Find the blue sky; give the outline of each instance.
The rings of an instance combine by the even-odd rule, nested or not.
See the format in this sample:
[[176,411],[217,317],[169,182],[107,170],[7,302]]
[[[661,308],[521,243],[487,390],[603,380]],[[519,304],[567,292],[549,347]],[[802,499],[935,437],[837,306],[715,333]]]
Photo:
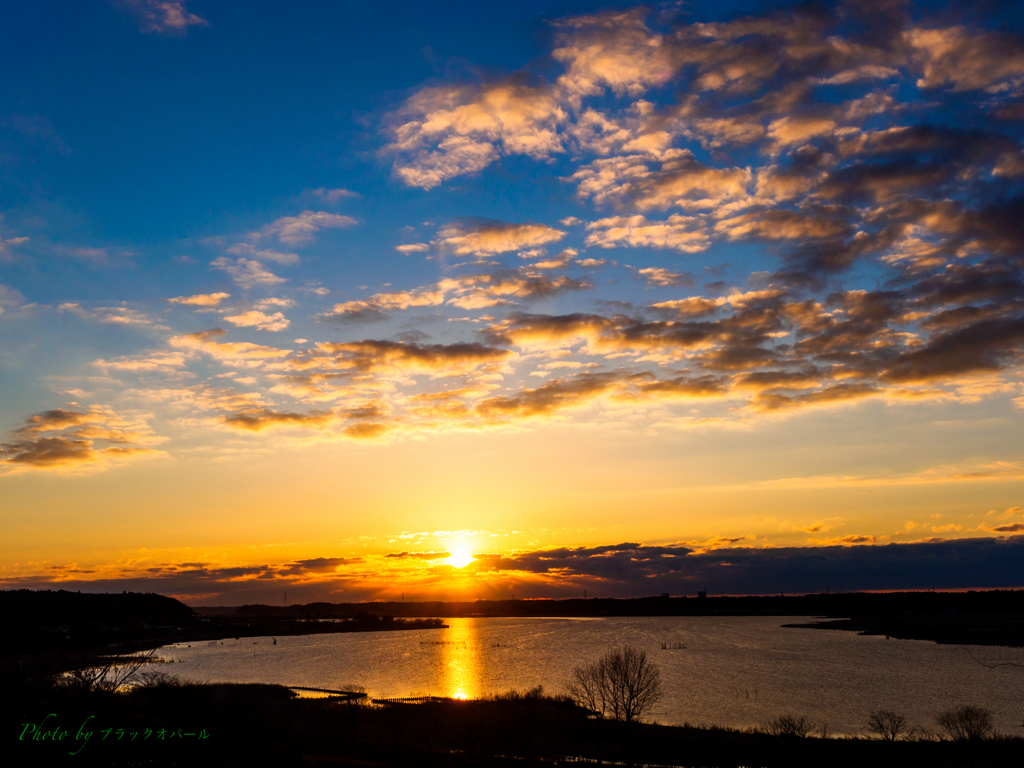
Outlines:
[[[637,571],[616,576],[580,565],[613,543],[684,549],[694,558],[737,547],[755,560],[774,548],[821,548],[850,565],[849,548],[921,547],[967,538],[1006,542],[1024,529],[1020,435],[1024,410],[1024,276],[1022,219],[1024,52],[1019,5],[853,0],[815,5],[729,2],[612,7],[595,3],[379,4],[119,0],[108,3],[27,3],[0,9],[13,40],[1,50],[0,123],[0,485],[6,486],[12,534],[0,550],[6,584],[116,586],[121,579],[158,578],[166,591],[213,603],[272,581],[315,596],[376,596],[397,578],[424,595],[486,595],[515,583],[520,594],[638,593],[655,577],[669,590],[689,588],[689,568],[658,570],[630,554]],[[533,553],[569,547],[585,553],[557,571],[538,569]],[[458,569],[442,559],[459,550],[478,559]],[[975,583],[966,571],[951,586],[1019,586]]]

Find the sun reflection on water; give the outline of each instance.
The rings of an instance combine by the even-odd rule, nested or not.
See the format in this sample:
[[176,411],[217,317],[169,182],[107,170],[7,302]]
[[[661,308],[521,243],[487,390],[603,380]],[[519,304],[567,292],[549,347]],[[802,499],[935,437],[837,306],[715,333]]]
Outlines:
[[443,648],[444,658],[444,696],[464,700],[480,697],[480,674],[478,653],[477,630],[474,622],[470,619],[451,618],[445,621],[450,626],[446,631]]

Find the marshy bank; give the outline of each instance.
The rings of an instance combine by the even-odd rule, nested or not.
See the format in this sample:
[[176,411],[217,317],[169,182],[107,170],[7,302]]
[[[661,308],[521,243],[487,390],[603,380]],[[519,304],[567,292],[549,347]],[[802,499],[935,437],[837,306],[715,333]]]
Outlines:
[[929,765],[935,768],[975,766],[1019,766],[1024,739],[1003,737],[956,741],[928,737],[890,742],[876,737],[826,738],[819,734],[769,733],[770,728],[750,730],[614,722],[596,719],[566,697],[550,697],[537,690],[473,700],[437,700],[411,704],[379,704],[298,697],[286,688],[272,685],[186,684],[157,676],[142,686],[120,693],[57,687],[8,689],[3,699],[3,765],[200,766],[325,766],[330,765],[397,766],[526,766],[611,763],[659,766],[833,766],[842,767]]

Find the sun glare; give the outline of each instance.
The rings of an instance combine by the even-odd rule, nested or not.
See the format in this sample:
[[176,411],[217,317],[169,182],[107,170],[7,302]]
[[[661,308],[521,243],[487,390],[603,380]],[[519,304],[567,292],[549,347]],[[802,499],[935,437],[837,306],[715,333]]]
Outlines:
[[461,548],[452,548],[450,557],[446,560],[447,564],[457,568],[462,568],[475,560],[471,553],[467,549]]

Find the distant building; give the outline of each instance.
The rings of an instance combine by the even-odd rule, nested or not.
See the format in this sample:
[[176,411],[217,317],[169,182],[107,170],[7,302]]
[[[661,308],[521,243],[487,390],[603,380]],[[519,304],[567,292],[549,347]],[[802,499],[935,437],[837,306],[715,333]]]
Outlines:
[[707,594],[706,593],[706,586],[705,588],[699,591],[697,597],[701,599],[702,599],[706,598]]

